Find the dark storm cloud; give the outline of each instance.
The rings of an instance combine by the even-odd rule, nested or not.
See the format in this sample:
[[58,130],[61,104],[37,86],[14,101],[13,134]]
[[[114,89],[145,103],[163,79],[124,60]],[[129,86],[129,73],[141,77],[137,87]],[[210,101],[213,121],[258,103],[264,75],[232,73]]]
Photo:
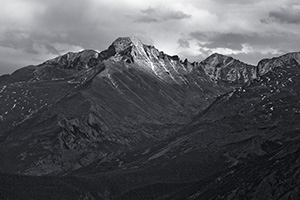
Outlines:
[[195,39],[208,48],[226,48],[234,50],[242,50],[244,44],[248,44],[252,46],[252,47],[259,46],[267,48],[272,48],[277,49],[281,48],[283,49],[298,50],[298,46],[300,39],[297,39],[297,36],[290,33],[279,32],[263,33],[265,34],[251,33],[244,34],[238,33],[227,33],[205,32],[193,32],[190,34],[193,39]]
[[269,14],[269,19],[263,19],[262,23],[263,22],[268,22],[273,21],[281,23],[294,24],[300,24],[300,8],[298,7],[293,6],[289,7],[284,7],[279,9],[281,10],[274,11],[270,11]]
[[190,46],[189,42],[187,40],[183,39],[179,39],[177,42],[179,45],[179,47],[184,48],[189,48]]
[[240,34],[236,33],[210,33],[196,32],[192,32],[191,35],[194,39],[196,39],[201,42],[205,42],[208,44],[204,45],[209,48],[219,48],[217,47],[224,48],[229,48],[235,50],[241,50],[242,48],[242,44],[249,40],[249,36],[247,35]]
[[171,20],[180,20],[184,19],[191,18],[191,15],[189,15],[181,11],[172,10],[164,8],[151,8],[151,7],[149,8],[144,10],[140,10],[141,14],[136,17],[135,21],[137,22],[148,23],[157,22],[161,22]]

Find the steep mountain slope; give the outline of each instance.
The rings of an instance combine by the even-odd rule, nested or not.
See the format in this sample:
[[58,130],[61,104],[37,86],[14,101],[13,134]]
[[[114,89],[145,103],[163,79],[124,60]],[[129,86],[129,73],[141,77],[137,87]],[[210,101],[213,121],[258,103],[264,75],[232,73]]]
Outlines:
[[[300,199],[299,172],[300,167],[299,156],[300,106],[299,102],[300,86],[300,67],[298,57],[300,53],[292,53],[280,57],[261,61],[256,71],[261,72],[265,69],[270,70],[260,74],[258,78],[241,87],[221,96],[205,110],[194,117],[192,121],[180,130],[163,140],[141,150],[137,149],[132,152],[122,152],[118,155],[105,157],[71,172],[67,177],[31,177],[2,174],[0,181],[1,194],[3,198],[12,198],[31,197],[49,199],[205,199]],[[55,191],[58,185],[63,196],[50,197],[51,192]],[[25,182],[32,184],[32,190],[29,192],[21,187]],[[12,192],[18,187],[19,193]]]
[[[299,139],[300,128],[299,123],[300,117],[299,112],[300,106],[299,102],[300,84],[299,74],[300,66],[296,59],[287,59],[287,57],[300,55],[296,53],[270,60],[270,62],[276,61],[282,63],[252,82],[249,86],[243,87],[221,97],[204,112],[199,115],[186,127],[181,130],[176,137],[146,151],[139,153],[131,164],[124,168],[134,167],[138,169],[127,173],[128,179],[135,181],[136,185],[127,183],[127,188],[120,184],[113,178],[120,190],[130,190],[117,199],[236,199],[298,199],[300,195],[299,188]],[[94,173],[89,168],[85,173]],[[267,67],[260,62],[259,67]],[[156,177],[152,178],[155,173]]]
[[[0,173],[0,199],[7,199],[257,199],[300,199],[299,177],[300,134],[300,53],[291,53],[275,58],[263,60],[255,67],[219,54],[214,54],[200,63],[183,62],[176,56],[169,56],[151,46],[145,45],[135,38],[119,38],[106,50],[99,53],[92,50],[66,54],[37,66],[28,66],[0,79],[0,140],[1,172],[18,173],[19,175]],[[24,176],[24,174],[37,175],[54,175],[52,176]]]
[[65,173],[81,167],[101,158],[117,156],[122,153],[149,146],[167,138],[188,122],[200,111],[205,109],[218,96],[227,92],[240,85],[234,83],[225,86],[217,84],[208,76],[200,65],[196,63],[183,62],[176,56],[169,56],[151,46],[144,45],[137,38],[119,38],[106,50],[99,53],[92,50],[87,50],[77,53],[69,53],[45,62],[41,65],[25,67],[2,79],[1,84],[1,114],[0,135],[1,141],[0,154],[3,159],[0,163],[0,169],[5,172],[36,175]]

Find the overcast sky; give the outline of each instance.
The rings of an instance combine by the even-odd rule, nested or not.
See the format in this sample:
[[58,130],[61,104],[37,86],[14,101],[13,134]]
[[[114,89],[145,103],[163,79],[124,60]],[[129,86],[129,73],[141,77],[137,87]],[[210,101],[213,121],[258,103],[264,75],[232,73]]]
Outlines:
[[107,48],[118,36],[138,36],[144,43],[153,45],[168,54],[172,55],[177,54],[183,59],[187,57],[191,61],[200,61],[212,53],[217,52],[232,56],[250,64],[256,64],[261,58],[272,57],[292,51],[300,51],[300,5],[299,0],[128,0],[124,1],[118,0],[1,0],[0,13],[0,74],[10,73],[18,68],[31,64],[38,64],[46,60],[71,51],[78,51],[84,49],[93,49],[101,51]]

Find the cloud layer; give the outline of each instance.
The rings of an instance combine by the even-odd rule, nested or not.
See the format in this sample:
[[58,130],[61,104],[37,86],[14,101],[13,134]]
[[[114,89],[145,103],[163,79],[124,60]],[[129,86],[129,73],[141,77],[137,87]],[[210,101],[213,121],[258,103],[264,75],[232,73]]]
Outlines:
[[169,54],[178,54],[183,60],[186,56],[189,60],[201,60],[213,52],[217,52],[233,56],[247,62],[255,64],[262,58],[276,56],[291,51],[299,51],[300,38],[298,40],[300,17],[300,7],[297,0],[255,0],[251,1],[237,0],[224,1],[220,0],[167,0],[163,1],[157,0],[148,1],[142,0],[138,1],[134,0],[121,1],[97,0],[53,0],[49,1],[33,0],[11,0],[2,3],[0,10],[0,74],[9,73],[20,67],[31,64],[38,64],[48,59],[70,51],[78,51],[82,49],[95,49],[100,51],[106,49],[118,36],[137,36],[145,43],[153,45]]
[[156,23],[162,22],[170,20],[179,20],[189,18],[191,18],[191,15],[185,14],[184,12],[180,11],[172,10],[165,8],[159,8],[161,7],[155,8],[149,7],[149,8],[142,10],[141,9],[141,14],[137,15],[139,16],[134,17],[136,22],[149,23],[155,22]]
[[300,24],[300,6],[298,5],[293,5],[295,6],[287,7],[282,7],[278,10],[271,11],[269,12],[269,16],[271,20],[273,19],[278,22],[281,23],[296,24]]

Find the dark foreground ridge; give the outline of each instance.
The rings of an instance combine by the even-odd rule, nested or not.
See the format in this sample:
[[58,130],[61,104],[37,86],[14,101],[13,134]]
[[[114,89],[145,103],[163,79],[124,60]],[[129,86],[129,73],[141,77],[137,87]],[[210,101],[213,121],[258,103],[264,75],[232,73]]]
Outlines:
[[299,152],[300,106],[299,102],[300,84],[300,53],[290,53],[277,58],[265,59],[259,62],[258,66],[248,65],[225,55],[215,54],[200,62],[181,61],[178,56],[170,56],[152,46],[144,45],[136,38],[118,38],[108,49],[99,53],[93,50],[87,50],[77,53],[69,53],[35,66],[24,67],[11,74],[0,77],[0,172],[0,199],[299,199]]

